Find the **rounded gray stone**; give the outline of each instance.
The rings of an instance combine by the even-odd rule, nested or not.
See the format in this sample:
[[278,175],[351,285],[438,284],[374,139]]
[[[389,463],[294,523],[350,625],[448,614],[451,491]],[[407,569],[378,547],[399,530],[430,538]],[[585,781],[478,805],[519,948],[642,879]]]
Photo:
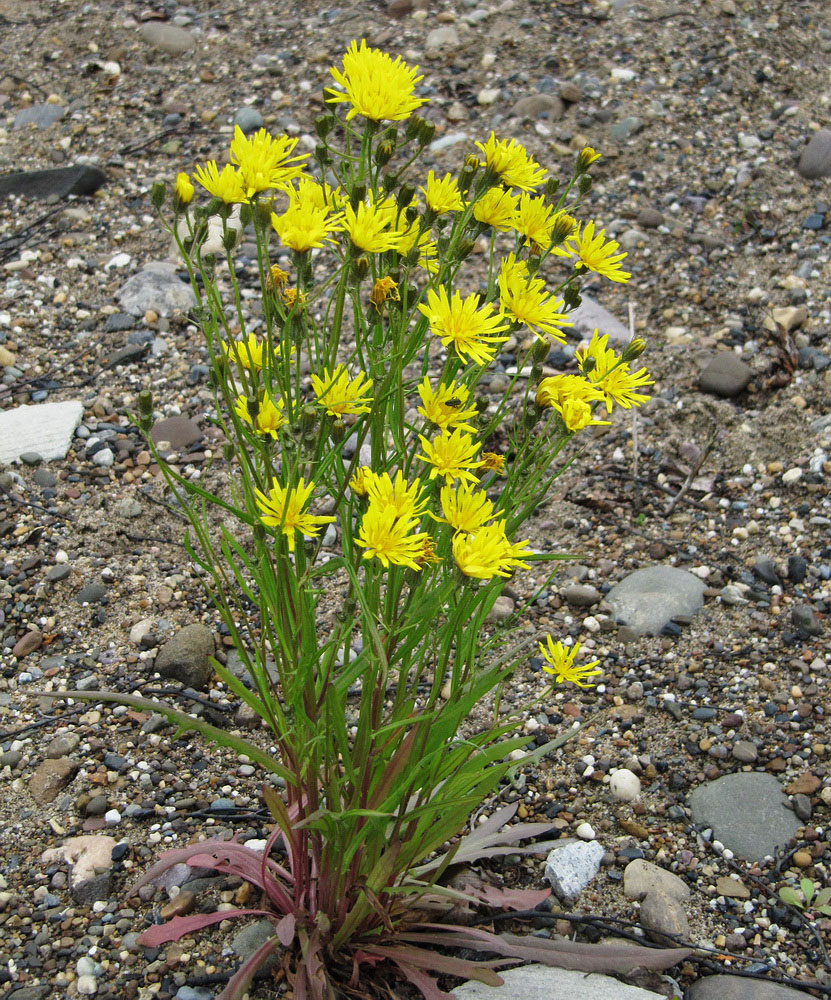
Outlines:
[[213,635],[205,625],[194,624],[183,628],[168,642],[163,646],[156,658],[154,668],[161,676],[174,678],[198,690],[207,690],[214,671],[209,659],[215,652]]
[[564,113],[564,104],[560,97],[551,94],[538,93],[527,95],[519,99],[510,110],[510,115],[521,118],[536,119],[545,114],[549,120],[555,121],[561,119]]
[[238,125],[245,135],[255,132],[264,126],[264,121],[260,112],[254,108],[250,107],[242,107],[236,113],[234,119],[234,125]]
[[141,271],[129,278],[116,294],[116,298],[123,310],[136,316],[142,316],[151,309],[165,317],[175,310],[186,312],[195,305],[195,298],[191,286],[180,279],[175,265],[164,262],[150,262]]
[[689,1000],[806,1000],[811,994],[779,984],[762,980],[728,975],[710,975],[697,980],[690,986],[688,994]]
[[659,892],[681,903],[688,901],[690,897],[690,887],[683,879],[671,872],[643,859],[634,859],[624,868],[624,893],[628,899],[643,900],[648,894]]
[[708,363],[701,372],[699,376],[699,387],[704,392],[724,398],[733,398],[744,390],[750,381],[753,375],[752,369],[732,352],[728,351],[723,351],[716,354]]
[[610,606],[617,622],[630,626],[641,634],[657,634],[673,617],[693,614],[703,605],[704,583],[690,572],[673,567],[657,565],[634,571],[617,584],[605,597]]
[[787,798],[777,779],[772,775],[759,772],[736,772],[695,788],[689,797],[692,821],[699,826],[713,828],[713,837],[743,860],[756,861],[775,854],[776,850],[786,845],[801,826],[801,822],[787,806]]
[[191,33],[180,27],[167,23],[156,21],[150,21],[141,25],[140,32],[142,39],[147,43],[159,50],[172,55],[182,54],[192,48],[195,44],[195,39]]
[[831,129],[824,128],[819,130],[812,136],[801,155],[798,166],[798,171],[805,179],[816,179],[831,176]]
[[505,985],[498,987],[491,987],[473,979],[453,989],[453,995],[459,1000],[556,1000],[563,998],[570,1000],[658,1000],[663,995],[623,983],[606,975],[549,967],[538,963],[508,970],[498,970]]

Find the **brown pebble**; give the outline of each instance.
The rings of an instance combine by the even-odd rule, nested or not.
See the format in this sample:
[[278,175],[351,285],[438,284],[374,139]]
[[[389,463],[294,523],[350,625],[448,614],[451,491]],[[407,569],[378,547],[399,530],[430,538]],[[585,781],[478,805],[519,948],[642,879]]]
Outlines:
[[173,898],[169,900],[161,906],[159,911],[162,918],[166,920],[176,916],[184,916],[191,913],[195,907],[196,899],[196,894],[188,890],[182,890]]
[[787,793],[791,795],[801,794],[810,795],[817,791],[820,787],[822,783],[820,778],[810,772],[805,772],[787,786],[786,787]]
[[41,632],[37,630],[31,630],[24,635],[14,646],[12,651],[13,657],[22,658],[41,647],[43,636]]
[[805,868],[810,867],[813,862],[813,858],[809,850],[799,850],[794,853],[793,857],[793,861],[796,866],[800,868]]

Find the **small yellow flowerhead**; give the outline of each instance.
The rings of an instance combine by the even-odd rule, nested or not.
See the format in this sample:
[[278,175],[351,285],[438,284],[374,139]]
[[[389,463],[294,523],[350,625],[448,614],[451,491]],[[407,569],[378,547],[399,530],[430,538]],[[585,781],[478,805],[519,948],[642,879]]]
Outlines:
[[367,495],[369,486],[375,474],[368,466],[358,466],[349,482],[349,487],[356,496],[362,497]]
[[365,477],[366,491],[370,501],[380,509],[393,508],[397,517],[418,518],[423,514],[429,501],[422,495],[424,491],[420,480],[417,478],[409,484],[400,468],[392,479],[387,471],[379,474],[373,472],[370,476]]
[[446,484],[450,484],[457,479],[467,482],[476,482],[476,476],[472,470],[480,468],[483,464],[483,460],[476,460],[476,456],[481,446],[472,436],[457,428],[454,432],[444,431],[430,442],[422,435],[418,436],[425,454],[417,454],[416,458],[432,465],[428,478],[432,479],[439,475],[444,476]]
[[558,684],[567,681],[575,684],[580,687],[594,686],[586,682],[586,678],[603,673],[601,669],[592,669],[601,661],[595,660],[583,665],[577,666],[574,662],[580,649],[580,643],[575,643],[570,649],[566,647],[558,640],[555,644],[550,635],[546,639],[546,644],[539,643],[540,652],[544,660],[543,670],[555,676]]
[[283,487],[275,477],[267,497],[259,488],[255,490],[257,505],[262,513],[260,519],[265,526],[276,527],[286,536],[289,552],[295,552],[295,533],[298,531],[306,537],[317,537],[321,525],[335,521],[335,517],[313,515],[303,510],[316,486],[312,481],[306,484],[302,476],[295,487]]
[[383,303],[389,300],[400,301],[398,285],[390,276],[385,276],[376,281],[370,294],[370,302],[379,312]]
[[497,186],[488,189],[474,204],[473,215],[476,220],[503,232],[507,231],[513,227],[520,196],[514,194],[510,191]]
[[194,172],[195,179],[209,194],[220,199],[227,204],[243,203],[248,200],[245,188],[241,177],[232,164],[226,164],[220,173],[214,160],[206,162],[204,166],[198,165]]
[[418,75],[418,66],[411,68],[398,57],[394,60],[387,54],[377,49],[368,49],[363,38],[359,46],[354,39],[344,56],[342,70],[333,67],[329,72],[343,90],[328,89],[326,100],[330,103],[346,102],[352,105],[347,114],[347,121],[359,114],[373,121],[406,119],[427,100],[413,95],[415,85],[424,77]]
[[256,408],[256,416],[252,418],[252,414],[246,397],[241,395],[236,401],[235,410],[239,417],[250,426],[254,428],[257,433],[270,436],[276,440],[278,430],[285,424],[284,407],[283,399],[279,399],[276,404],[270,396],[265,395]]
[[426,206],[437,215],[463,210],[464,204],[458,185],[457,179],[448,172],[441,180],[435,176],[434,171],[429,170],[426,187],[420,188],[425,197]]
[[311,378],[312,386],[319,405],[325,407],[327,414],[334,417],[341,417],[347,414],[370,413],[372,401],[371,391],[373,383],[362,371],[351,380],[344,365],[339,365],[332,371],[324,369],[322,378],[313,374]]
[[220,347],[226,356],[237,363],[246,370],[259,370],[263,364],[264,341],[259,341],[253,333],[244,340],[235,340],[228,343],[222,342]]
[[588,426],[609,425],[609,421],[597,420],[593,418],[591,406],[586,400],[573,397],[565,399],[561,404],[554,404],[554,408],[560,412],[564,425],[569,432],[574,433]]
[[482,490],[477,490],[464,482],[455,487],[447,486],[442,487],[440,495],[441,506],[444,517],[440,519],[451,525],[454,530],[474,534],[489,521],[500,515],[502,511],[494,511],[493,503]]
[[533,253],[548,249],[552,241],[552,232],[557,214],[552,206],[548,205],[544,198],[525,193],[520,196],[519,206],[513,221],[513,227],[524,239],[525,245],[531,247]]
[[[301,306],[305,304],[306,298],[305,293],[301,290],[293,287],[291,288],[285,288],[282,292],[282,298],[288,308],[291,309],[297,305]],[[292,353],[294,352],[294,348],[292,348]]]
[[279,216],[275,213],[271,214],[272,226],[279,236],[282,243],[300,254],[314,248],[323,248],[327,242],[333,243],[332,234],[343,230],[343,213],[333,213],[329,205],[320,206],[313,190],[308,184],[299,188],[289,188],[289,208]]
[[590,402],[603,399],[603,393],[587,379],[578,375],[566,375],[562,374],[543,378],[537,387],[536,400],[538,405],[545,408],[557,405],[570,398],[575,398]]
[[284,189],[288,182],[302,174],[307,154],[292,155],[298,141],[285,135],[273,137],[263,127],[251,136],[246,136],[239,126],[235,126],[234,137],[230,145],[230,162],[236,166],[248,200],[257,193],[274,188]]
[[488,471],[492,471],[500,475],[504,474],[506,460],[504,455],[492,452],[483,452],[482,456],[484,463],[483,470]]
[[267,277],[267,286],[270,291],[279,294],[286,286],[290,275],[278,265],[275,264],[270,267]]
[[418,412],[428,420],[443,430],[458,428],[472,433],[476,433],[476,428],[465,422],[478,414],[476,405],[469,406],[470,392],[466,386],[452,381],[449,385],[440,383],[435,390],[431,387],[429,379],[426,375],[417,389],[423,406],[418,408]]
[[176,177],[175,190],[175,194],[179,204],[183,206],[189,204],[194,196],[195,190],[189,176],[186,172],[179,172]]
[[509,327],[501,315],[494,315],[494,306],[489,303],[478,310],[480,297],[477,293],[462,299],[458,291],[454,292],[452,299],[448,298],[446,288],[441,286],[438,294],[431,288],[427,294],[427,304],[420,304],[418,308],[427,317],[432,333],[440,339],[445,348],[452,344],[460,358],[469,357],[474,364],[484,365],[493,360],[499,345],[508,338],[496,335]]
[[486,144],[477,141],[476,145],[484,155],[486,166],[505,188],[514,187],[522,191],[530,191],[540,186],[545,180],[547,171],[533,160],[522,145],[515,140],[497,140],[493,130]]
[[545,334],[564,343],[566,338],[561,328],[574,325],[563,310],[564,304],[563,299],[555,299],[546,293],[543,279],[536,277],[531,279],[526,262],[516,260],[512,252],[503,262],[498,280],[500,292],[500,307],[507,318],[524,325],[541,340]]
[[360,530],[354,542],[365,550],[363,559],[377,558],[385,568],[389,568],[390,564],[409,567],[415,570],[420,570],[424,560],[425,544],[429,539],[429,533],[415,530],[418,526],[419,521],[406,515],[400,517],[393,506],[382,506],[371,502],[362,519]]
[[615,240],[605,241],[605,230],[601,229],[595,236],[595,225],[593,221],[589,221],[582,230],[579,228],[568,237],[564,246],[554,248],[552,253],[567,258],[573,258],[576,271],[588,270],[621,284],[629,280],[631,274],[621,269],[621,261],[627,257],[627,252],[618,253],[619,245]]
[[474,533],[457,532],[453,539],[452,548],[455,561],[463,574],[470,577],[489,580],[495,576],[509,577],[515,568],[529,568],[528,564],[522,561],[523,557],[528,555],[527,548],[529,544],[527,540],[513,544],[507,539],[505,529],[505,520],[482,526]]
[[600,158],[601,154],[595,151],[593,147],[587,146],[582,149],[578,154],[577,158],[576,169],[577,174],[584,174],[594,162]]
[[344,228],[354,246],[367,253],[380,253],[390,250],[399,250],[403,234],[395,227],[397,212],[397,205],[393,199],[387,199],[381,202],[359,202],[355,210],[348,202],[344,207]]

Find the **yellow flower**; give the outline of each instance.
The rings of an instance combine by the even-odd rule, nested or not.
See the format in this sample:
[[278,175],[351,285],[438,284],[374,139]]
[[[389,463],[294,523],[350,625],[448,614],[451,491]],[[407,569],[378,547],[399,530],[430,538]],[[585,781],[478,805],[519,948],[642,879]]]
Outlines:
[[402,255],[408,254],[415,245],[419,251],[418,264],[432,274],[438,273],[438,265],[436,260],[438,253],[437,243],[430,239],[430,230],[421,231],[417,220],[405,230],[399,230],[400,240],[397,250]]
[[179,172],[176,178],[175,189],[175,193],[181,205],[188,205],[194,196],[195,190],[189,176],[186,172]]
[[315,199],[305,196],[310,190],[307,186],[299,190],[292,188],[289,192],[289,207],[281,216],[271,213],[271,221],[283,244],[301,253],[314,248],[323,248],[326,242],[334,242],[331,234],[343,230],[343,213],[332,214],[329,206],[318,207]]
[[530,568],[528,564],[522,561],[522,557],[529,554],[526,550],[529,544],[527,540],[514,544],[510,543],[505,534],[505,520],[481,527],[474,533],[458,532],[454,537],[452,543],[453,554],[457,564],[462,573],[470,577],[485,579],[490,579],[494,576],[508,577],[515,568]]
[[458,355],[464,360],[466,354],[474,364],[486,365],[494,358],[498,345],[509,338],[495,335],[509,327],[500,314],[494,315],[494,306],[489,303],[479,310],[479,294],[472,294],[463,300],[457,290],[450,301],[443,285],[438,294],[432,289],[428,289],[428,301],[426,305],[420,304],[418,308],[427,317],[432,333],[439,338],[445,347],[453,345]]
[[370,297],[370,302],[379,311],[383,303],[389,300],[400,301],[400,297],[397,283],[388,275],[377,280],[374,285]]
[[414,457],[432,465],[429,475],[430,480],[442,474],[447,485],[458,479],[467,482],[476,482],[476,477],[471,470],[479,468],[484,464],[481,460],[476,461],[475,457],[481,446],[469,435],[458,429],[451,433],[445,430],[431,442],[422,435],[418,436],[425,454],[419,454]]
[[588,402],[604,399],[601,391],[580,375],[566,375],[562,374],[543,378],[537,388],[536,401],[540,407],[552,407],[560,404],[567,399],[578,399]]
[[337,209],[342,209],[347,200],[339,187],[333,188],[326,182],[319,182],[307,175],[301,175],[296,182],[296,188],[297,194],[304,202],[308,202],[318,209],[328,208],[332,210]]
[[325,407],[328,415],[337,417],[350,414],[370,413],[372,400],[371,393],[373,383],[371,379],[367,379],[365,373],[361,372],[354,378],[350,380],[348,372],[343,365],[338,365],[333,372],[324,369],[323,378],[313,374],[311,380],[314,392],[319,404]]
[[497,453],[489,452],[483,452],[482,457],[484,461],[483,470],[489,471],[493,471],[500,475],[504,474],[505,464],[505,456]]
[[[282,292],[283,299],[286,305],[291,309],[297,304],[302,306],[306,300],[305,292],[296,288],[285,288]],[[294,347],[292,347],[292,353],[294,353]]]
[[447,485],[441,488],[440,497],[444,517],[439,519],[449,524],[457,531],[474,534],[489,521],[500,515],[503,511],[494,511],[494,506],[484,491],[475,489],[464,482],[454,488]]
[[428,533],[412,530],[418,527],[418,519],[397,516],[394,508],[390,506],[382,507],[371,503],[363,516],[359,533],[355,539],[356,544],[365,549],[363,559],[378,558],[384,567],[388,568],[390,564],[410,567],[415,570],[420,570],[425,551],[425,543],[430,540]]
[[368,486],[375,474],[372,471],[368,466],[358,466],[348,484],[353,493],[358,496],[366,496],[368,492]]
[[417,409],[420,414],[443,430],[458,428],[475,434],[477,428],[464,422],[476,416],[478,411],[476,405],[468,406],[471,391],[466,387],[453,381],[448,385],[440,383],[434,391],[431,386],[427,375],[417,389],[423,405]]
[[503,232],[512,229],[520,196],[496,186],[487,190],[485,194],[475,202],[473,212],[474,218],[483,223]]
[[246,397],[241,395],[236,401],[235,410],[242,420],[251,426],[260,434],[267,434],[276,439],[278,430],[286,421],[283,413],[284,405],[283,400],[279,399],[276,405],[271,397],[267,395],[260,401],[255,420],[252,420]]
[[417,76],[418,66],[411,68],[398,57],[394,60],[387,54],[377,49],[368,49],[363,38],[359,47],[354,39],[343,58],[343,70],[332,68],[330,72],[336,82],[344,88],[345,93],[332,89],[328,90],[326,100],[331,103],[347,102],[352,105],[347,114],[347,121],[359,114],[373,121],[406,119],[427,100],[413,96],[414,87],[424,76]]
[[580,666],[575,666],[574,661],[580,649],[580,643],[575,643],[570,649],[566,647],[558,640],[555,644],[550,635],[546,637],[546,644],[539,643],[539,649],[544,659],[543,670],[548,673],[556,676],[558,684],[567,681],[575,684],[580,687],[588,687],[593,685],[584,681],[589,677],[603,673],[601,669],[592,669],[601,661],[595,660]]
[[546,250],[550,246],[552,231],[557,214],[553,208],[545,202],[545,198],[524,194],[519,199],[519,206],[513,221],[513,226],[519,234],[525,237],[525,245]]
[[248,199],[258,192],[274,188],[285,188],[288,182],[302,174],[307,154],[291,155],[299,141],[284,135],[273,137],[263,127],[251,136],[246,136],[240,127],[236,126],[230,146],[230,161],[236,166]]
[[581,232],[580,228],[570,235],[563,247],[554,247],[553,254],[568,258],[576,258],[574,262],[577,271],[586,269],[616,282],[625,283],[631,277],[630,273],[621,270],[621,261],[627,256],[626,252],[618,253],[619,245],[615,240],[605,241],[605,230],[601,229],[595,236],[595,225],[593,221],[589,221]]
[[313,515],[303,510],[315,487],[313,482],[305,483],[302,476],[295,487],[284,488],[276,478],[272,478],[272,486],[267,497],[260,489],[255,489],[257,505],[262,512],[260,519],[263,524],[278,528],[286,537],[290,553],[295,551],[295,532],[300,531],[305,537],[317,537],[321,525],[335,521],[335,517]]
[[498,280],[500,291],[500,306],[503,313],[513,321],[524,324],[542,341],[544,333],[564,343],[566,339],[560,327],[575,325],[568,318],[567,313],[559,311],[564,305],[563,301],[546,295],[543,279],[530,277],[526,263],[516,260],[513,253],[503,260]]
[[609,425],[609,421],[598,420],[593,418],[591,405],[583,399],[575,397],[568,397],[560,403],[555,403],[554,408],[560,413],[566,428],[569,432],[574,433],[588,426]]
[[227,204],[241,203],[247,200],[246,192],[240,175],[231,164],[226,164],[220,173],[214,160],[210,160],[203,166],[199,164],[194,172],[195,179],[209,194],[220,199]]
[[514,187],[524,191],[530,191],[540,186],[546,178],[547,171],[531,158],[523,146],[514,139],[508,140],[496,140],[493,130],[486,144],[477,141],[476,145],[484,155],[487,167],[499,180],[504,187]]
[[622,361],[621,356],[608,346],[608,335],[600,336],[597,327],[589,344],[584,350],[577,350],[576,359],[583,374],[593,382],[600,381],[614,368]]
[[371,503],[380,509],[392,509],[397,517],[418,518],[424,513],[428,500],[422,497],[423,489],[419,478],[409,485],[401,470],[397,470],[394,481],[387,472],[377,474],[373,472],[365,478],[366,493]]
[[438,216],[449,212],[463,210],[464,204],[458,185],[457,179],[448,172],[442,179],[436,178],[433,170],[428,171],[427,186],[420,188],[425,197],[425,204]]
[[612,349],[608,347],[608,335],[600,337],[597,328],[586,350],[576,354],[577,360],[589,381],[600,391],[605,401],[607,412],[611,414],[613,402],[628,410],[633,405],[638,406],[650,398],[646,395],[634,390],[654,383],[645,367],[633,373],[628,363]]
[[578,153],[576,169],[579,174],[585,173],[592,164],[601,157],[601,154],[595,151],[593,147],[587,146]]
[[234,340],[229,343],[221,342],[221,348],[224,354],[247,370],[258,369],[262,368],[263,362],[264,341],[259,341],[253,333],[244,340]]
[[578,224],[575,218],[564,211],[558,211],[552,218],[552,226],[550,236],[552,245],[559,245],[573,233],[578,228]]
[[398,250],[401,244],[402,234],[395,228],[396,208],[393,199],[388,199],[378,204],[373,200],[369,202],[360,202],[355,210],[348,202],[344,207],[344,227],[355,247],[366,252],[379,253],[391,250]]
[[271,291],[279,293],[286,287],[289,276],[288,272],[284,271],[279,265],[275,264],[270,267],[267,277],[267,283],[268,287]]

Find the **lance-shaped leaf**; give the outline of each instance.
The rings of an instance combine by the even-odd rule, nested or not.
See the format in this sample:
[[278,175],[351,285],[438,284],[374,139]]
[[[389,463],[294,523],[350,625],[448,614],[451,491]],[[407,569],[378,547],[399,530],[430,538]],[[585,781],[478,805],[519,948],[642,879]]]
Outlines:
[[144,947],[157,947],[167,943],[177,941],[182,937],[227,919],[235,919],[249,915],[259,915],[274,919],[274,914],[269,911],[254,909],[240,909],[187,916],[176,916],[166,923],[159,925],[154,925],[142,932],[137,939],[139,944]]

